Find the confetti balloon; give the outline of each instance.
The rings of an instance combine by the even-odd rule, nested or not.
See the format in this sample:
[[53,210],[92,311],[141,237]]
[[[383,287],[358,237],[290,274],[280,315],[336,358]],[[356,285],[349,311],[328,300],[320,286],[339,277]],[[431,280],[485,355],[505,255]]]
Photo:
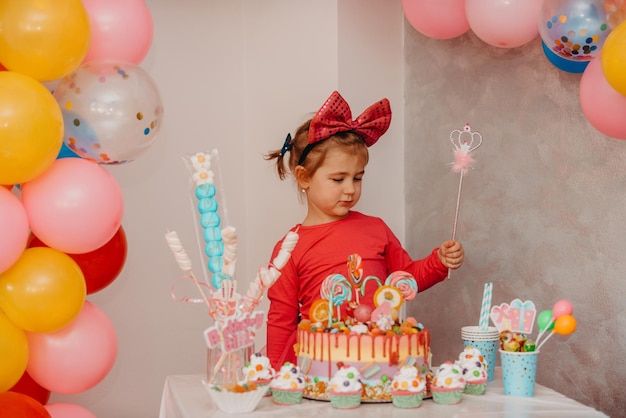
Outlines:
[[573,312],[573,307],[570,301],[566,300],[558,300],[554,305],[552,310],[553,318],[557,319],[564,315],[571,315]]
[[553,314],[551,310],[544,310],[539,314],[537,318],[537,322],[539,329],[540,332],[544,332],[548,330],[552,330],[554,327],[554,322],[552,322]]
[[134,64],[120,61],[94,60],[81,65],[77,70],[64,78],[55,89],[54,96],[61,108],[65,129],[63,142],[75,153],[81,157],[105,164],[119,164],[133,161],[145,152],[154,142],[160,129],[163,112],[161,98],[155,83],[146,71]]
[[603,7],[603,0],[553,0],[544,1],[539,16],[539,32],[542,39],[550,50],[565,59],[575,61],[589,61],[598,55],[610,30]]
[[555,321],[553,333],[556,333],[562,335],[568,335],[574,332],[576,328],[577,323],[575,319],[572,315],[567,314],[561,316]]

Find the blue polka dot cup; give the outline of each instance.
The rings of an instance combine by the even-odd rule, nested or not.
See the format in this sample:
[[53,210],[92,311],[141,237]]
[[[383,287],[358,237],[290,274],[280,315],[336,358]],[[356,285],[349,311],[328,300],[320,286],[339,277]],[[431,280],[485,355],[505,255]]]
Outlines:
[[488,381],[490,382],[494,380],[495,368],[496,366],[497,352],[499,348],[499,333],[496,327],[489,327],[485,330],[481,330],[478,326],[467,326],[462,328],[461,335],[464,343],[463,350],[467,345],[479,350],[487,363],[487,371]]
[[508,352],[503,350],[499,350],[501,358],[502,373],[504,388],[504,394],[510,396],[533,397],[536,378],[537,359],[540,351],[528,352]]

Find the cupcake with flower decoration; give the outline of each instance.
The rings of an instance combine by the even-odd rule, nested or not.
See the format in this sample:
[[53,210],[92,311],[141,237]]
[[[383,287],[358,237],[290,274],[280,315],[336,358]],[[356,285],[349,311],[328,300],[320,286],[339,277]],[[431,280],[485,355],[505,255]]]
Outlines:
[[394,377],[391,384],[391,390],[392,402],[395,407],[402,408],[416,408],[421,406],[426,387],[426,379],[419,375],[417,367],[411,366],[403,366]]
[[259,353],[255,353],[251,355],[250,360],[243,369],[244,379],[249,382],[253,382],[258,385],[265,385],[271,382],[275,375],[275,371],[271,366],[269,358]]
[[301,403],[305,386],[304,383],[304,378],[298,366],[297,366],[292,363],[288,362],[283,365],[278,373],[270,383],[270,386],[274,403],[282,405],[291,405]]
[[338,369],[332,378],[329,383],[329,396],[332,407],[342,409],[356,408],[360,406],[362,395],[362,385],[360,372],[354,366],[343,366]]
[[458,404],[461,400],[465,385],[465,381],[459,364],[448,361],[440,366],[435,372],[430,388],[434,402],[440,404]]
[[468,346],[459,356],[458,364],[460,365],[465,383],[464,393],[475,395],[483,395],[485,392],[488,378],[487,373],[487,362],[478,349]]

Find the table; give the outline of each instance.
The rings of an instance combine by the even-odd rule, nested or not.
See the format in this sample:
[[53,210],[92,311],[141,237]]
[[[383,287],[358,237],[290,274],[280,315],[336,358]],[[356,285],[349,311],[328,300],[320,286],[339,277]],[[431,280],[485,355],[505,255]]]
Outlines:
[[535,388],[535,397],[529,398],[508,396],[504,396],[500,368],[496,368],[495,380],[489,383],[486,394],[481,396],[463,395],[462,401],[456,405],[439,405],[426,398],[418,409],[402,409],[394,407],[391,403],[363,404],[357,409],[341,410],[332,408],[329,402],[317,401],[304,399],[302,404],[293,406],[281,406],[273,404],[270,397],[263,398],[253,413],[241,414],[230,414],[220,411],[212,402],[202,383],[203,375],[176,375],[168,376],[165,381],[159,418],[235,418],[244,417],[259,418],[294,417],[314,418],[328,417],[335,418],[417,418],[421,417],[436,418],[458,417],[465,418],[504,417],[508,418],[545,417],[578,417],[591,418],[608,416],[569,398],[551,389],[537,384]]

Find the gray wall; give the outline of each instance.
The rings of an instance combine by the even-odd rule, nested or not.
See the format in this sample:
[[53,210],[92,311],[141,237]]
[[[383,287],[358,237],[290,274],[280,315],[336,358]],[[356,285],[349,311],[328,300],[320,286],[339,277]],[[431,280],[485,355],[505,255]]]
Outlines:
[[405,108],[406,240],[409,251],[420,255],[451,235],[459,178],[450,168],[453,158],[449,135],[453,129],[462,129],[467,121],[485,137],[482,145],[475,153],[475,168],[464,178],[457,238],[465,244],[466,264],[447,281],[417,297],[410,310],[432,329],[434,364],[455,358],[461,348],[460,327],[477,324],[484,282],[494,282],[493,303],[498,304],[517,298],[534,301],[539,311],[550,309],[559,298],[571,300],[579,329],[568,337],[554,335],[543,348],[539,360],[538,382],[613,416],[622,416],[625,403],[626,361],[624,356],[626,315],[624,276],[626,271],[625,200],[626,142],[605,137],[591,127],[580,110],[578,95],[580,76],[560,71],[545,59],[539,38],[523,47],[507,50],[488,46],[471,33],[446,41],[430,39],[416,32],[407,22],[405,26]]

